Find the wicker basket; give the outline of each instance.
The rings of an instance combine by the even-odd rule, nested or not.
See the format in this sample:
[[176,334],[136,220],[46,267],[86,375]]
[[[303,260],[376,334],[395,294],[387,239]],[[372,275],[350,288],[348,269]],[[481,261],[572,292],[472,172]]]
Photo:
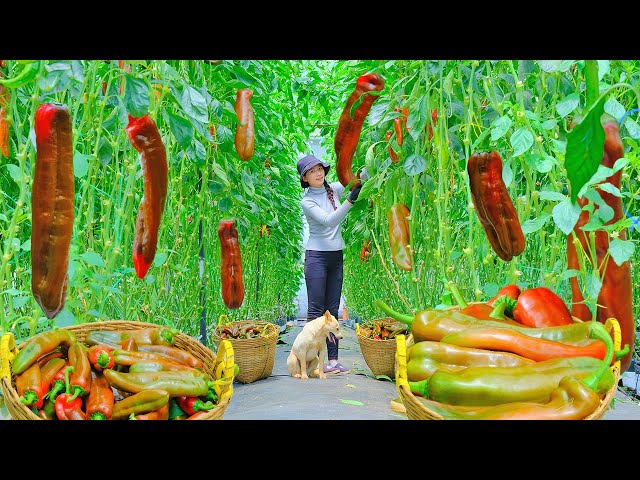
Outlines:
[[[196,419],[200,420],[221,420],[230,402],[233,393],[234,353],[233,347],[230,342],[225,342],[218,345],[217,355],[193,338],[183,333],[178,333],[175,337],[174,346],[187,351],[196,357],[202,362],[204,371],[211,381],[215,381],[219,400],[217,405],[205,414]],[[21,403],[16,389],[14,376],[11,374],[10,365],[17,351],[13,334],[7,333],[2,336],[0,347],[0,358],[1,362],[0,379],[2,390],[7,408],[13,419],[18,420],[42,420],[36,415],[27,407]],[[153,327],[154,324],[143,322],[113,320],[87,323],[71,326],[64,328],[73,332],[78,341],[84,342],[88,333],[95,330],[133,330]]]
[[[413,395],[409,387],[407,373],[406,347],[403,335],[396,336],[397,349],[396,354],[396,386],[403,404],[405,407],[408,420],[443,420],[442,416],[430,410]],[[593,413],[582,420],[597,420],[601,419],[609,408],[610,403],[616,392],[619,379],[620,379],[620,361],[618,361],[611,367],[614,377],[613,385],[601,400],[600,405]],[[614,349],[619,350],[621,343],[620,327],[616,319],[610,318],[604,325],[614,332]]]
[[[383,340],[376,340],[361,334],[360,329],[360,325],[356,323],[356,334],[364,360],[374,376],[383,375],[393,378],[395,377],[396,365],[395,359],[396,349],[396,339],[392,338]],[[413,343],[413,338],[410,333],[407,339],[407,347]]]
[[[270,376],[274,366],[277,341],[280,330],[278,325],[270,322],[260,321],[245,320],[241,321],[233,322],[233,325],[240,327],[251,324],[263,327],[265,334],[259,337],[243,339],[235,338],[229,338],[228,341],[232,344],[236,363],[240,369],[235,378],[238,382],[247,384]],[[224,339],[219,336],[220,329],[222,325],[220,322],[214,331],[213,337],[214,341],[217,345]]]

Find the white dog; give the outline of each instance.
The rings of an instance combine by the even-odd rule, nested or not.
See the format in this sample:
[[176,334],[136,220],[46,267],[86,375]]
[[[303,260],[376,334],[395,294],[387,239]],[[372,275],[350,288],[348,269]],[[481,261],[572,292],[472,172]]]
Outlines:
[[296,378],[306,379],[310,377],[318,377],[321,379],[327,378],[323,368],[326,352],[326,340],[331,332],[339,339],[343,338],[338,320],[327,310],[324,315],[313,320],[307,322],[300,333],[296,336],[290,353],[287,359],[287,364],[290,375]]

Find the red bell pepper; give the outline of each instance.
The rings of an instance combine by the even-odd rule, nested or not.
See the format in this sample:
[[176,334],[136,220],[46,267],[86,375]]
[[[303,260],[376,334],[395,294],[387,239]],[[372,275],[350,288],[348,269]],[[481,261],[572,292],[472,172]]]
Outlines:
[[199,397],[190,396],[192,397],[182,396],[178,396],[176,400],[181,409],[188,415],[190,416],[200,411],[207,410],[211,410],[215,405],[210,401],[203,402]]
[[515,300],[517,299],[521,292],[521,290],[519,286],[515,284],[510,284],[503,287],[498,291],[494,297],[490,299],[487,303],[490,306],[494,306],[495,301],[502,296],[506,296]]
[[568,308],[562,299],[551,290],[545,287],[538,287],[525,290],[518,297],[515,305],[513,309],[513,318],[520,323],[532,327],[545,327],[563,325],[569,325],[573,323],[572,317]]
[[78,413],[71,413],[74,411],[81,411],[83,402],[81,397],[77,396],[77,392],[73,394],[71,392],[71,386],[69,378],[69,374],[73,372],[74,368],[73,366],[69,366],[64,369],[65,385],[65,392],[56,397],[55,408],[56,415],[59,420],[69,420],[69,415],[73,417],[78,417]]
[[111,352],[111,348],[105,345],[92,345],[88,350],[88,358],[92,368],[97,371],[101,371],[105,369],[111,368],[115,365],[115,361]]

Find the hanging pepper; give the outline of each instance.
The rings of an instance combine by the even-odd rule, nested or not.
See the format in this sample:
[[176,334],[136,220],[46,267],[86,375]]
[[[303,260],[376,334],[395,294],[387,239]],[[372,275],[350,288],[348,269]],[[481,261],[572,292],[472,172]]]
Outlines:
[[204,401],[198,397],[178,396],[176,400],[181,409],[189,416],[194,414],[199,411],[210,410],[216,406],[210,401]]
[[69,420],[68,414],[74,417],[78,417],[77,413],[72,413],[72,411],[81,411],[83,403],[83,398],[71,393],[71,387],[69,379],[69,374],[73,372],[74,368],[72,365],[64,369],[65,387],[65,392],[58,395],[55,401],[55,410],[58,420]]
[[[393,120],[393,124],[396,135],[396,142],[398,146],[402,146],[403,142],[403,134],[402,115],[394,118]],[[394,110],[396,112],[401,112],[401,109],[399,107],[395,107]]]
[[111,348],[105,345],[92,345],[87,352],[88,358],[92,368],[96,371],[100,372],[105,369],[111,368],[115,365],[115,361],[111,352]]
[[534,364],[532,360],[513,353],[466,347],[461,347],[456,345],[432,341],[420,341],[407,348],[407,380],[412,381],[419,381],[429,378],[436,370],[455,371],[464,369],[471,366],[490,366],[501,367],[520,366]]
[[86,336],[85,342],[89,345],[105,345],[113,349],[124,348],[122,343],[128,339],[135,340],[136,346],[147,345],[161,345],[172,346],[175,344],[176,336],[179,332],[178,330],[161,325],[152,327],[129,330],[91,330]]
[[90,420],[110,420],[112,417],[113,408],[115,401],[113,390],[102,372],[92,372],[92,377],[91,386],[86,401],[86,417]]
[[[373,73],[361,75],[357,80],[355,88],[348,98],[341,114],[338,124],[334,141],[334,146],[337,158],[336,167],[338,179],[345,187],[356,178],[353,172],[352,163],[354,154],[359,141],[363,123],[378,95],[370,92],[380,92],[384,87],[384,81],[379,75]],[[360,103],[354,109],[354,105],[361,99]]]
[[6,79],[0,77],[0,83],[6,87],[11,88],[18,88],[24,86],[33,81],[41,70],[43,62],[40,60],[35,60],[33,61],[23,61],[24,66],[16,76]]
[[496,150],[489,153],[475,153],[470,156],[467,166],[471,196],[478,218],[495,253],[504,261],[508,261],[522,253],[525,247],[525,238],[514,206],[502,177],[502,161]]
[[513,308],[513,318],[518,322],[524,325],[536,328],[563,325],[571,325],[573,322],[569,309],[561,298],[551,290],[545,287],[535,287],[523,291],[518,297]]
[[158,234],[167,194],[168,172],[166,150],[156,124],[147,113],[142,117],[136,118],[129,115],[129,122],[125,130],[131,144],[140,154],[140,160],[144,181],[144,193],[140,203],[136,221],[133,248],[133,260],[136,273],[139,278],[144,278],[148,271],[154,259],[157,247]]
[[239,89],[236,93],[235,111],[239,123],[236,125],[235,140],[234,139],[236,151],[241,160],[247,161],[254,155],[254,140],[255,136],[254,127],[254,111],[250,101],[253,94],[252,89]]
[[31,237],[32,291],[35,299],[47,317],[52,319],[61,311],[65,304],[68,278],[67,272],[74,217],[74,197],[75,193],[73,167],[72,127],[69,110],[65,105],[43,104],[36,109],[35,117],[36,157],[34,177],[32,187],[32,218]]
[[43,392],[43,384],[41,374],[41,369],[38,363],[34,362],[29,368],[19,375],[15,375],[16,388],[17,392],[20,397],[20,402],[29,407],[41,408],[43,404],[43,399],[45,392]]
[[394,310],[381,300],[376,299],[374,304],[389,316],[410,326],[415,342],[426,340],[441,341],[445,336],[467,330],[472,330],[483,327],[488,328],[502,328],[512,330],[533,338],[551,340],[569,345],[580,346],[588,345],[595,342],[589,336],[591,322],[577,322],[571,325],[565,325],[550,327],[534,328],[512,323],[518,323],[493,320],[483,320],[452,310],[446,310],[426,309],[419,312],[414,316],[402,314]]
[[6,107],[0,106],[0,152],[5,158],[9,158],[10,154],[10,124],[8,120],[7,121]]
[[221,275],[221,286],[222,296],[225,306],[230,309],[236,309],[241,306],[244,298],[244,287],[242,277],[242,266],[240,246],[238,240],[238,233],[235,224],[235,219],[224,219],[219,221],[218,228],[218,235],[220,243],[221,261],[220,273]]
[[[596,230],[595,235],[596,260],[591,264],[598,265],[602,285],[597,299],[596,320],[604,324],[609,317],[617,319],[621,328],[622,344],[630,344],[630,353],[621,360],[621,372],[627,371],[631,362],[634,347],[636,331],[632,308],[633,294],[631,276],[631,264],[629,259],[619,265],[610,257],[605,266],[603,260],[609,249],[610,237],[608,231]],[[612,168],[616,161],[624,155],[624,147],[619,132],[619,127],[616,119],[605,113],[600,119],[605,132],[604,151],[601,165]],[[574,241],[580,242],[584,252],[589,255],[590,236],[582,229],[590,220],[589,210],[582,210],[573,231],[567,238],[567,247],[568,269],[581,270]],[[584,321],[593,319],[588,307],[583,303],[584,299],[576,277],[571,277],[572,303],[571,311],[572,315]],[[603,200],[613,211],[613,217],[603,225],[614,224],[625,217],[622,206],[622,197],[599,188],[595,188]],[[621,169],[603,181],[611,184],[616,190],[621,188]],[[577,202],[580,207],[585,207],[590,201],[584,197],[578,197]],[[621,241],[626,239],[626,230],[621,230],[618,237]],[[594,204],[594,210],[600,208]]]
[[87,353],[87,348],[80,342],[76,342],[69,347],[68,354],[69,364],[73,369],[70,378],[70,385],[75,397],[82,397],[88,394],[90,389],[92,377],[91,374],[91,365]]
[[410,244],[410,239],[409,226],[407,218],[410,214],[408,207],[403,203],[395,203],[389,210],[387,214],[389,237],[389,241],[393,262],[401,269],[408,271],[412,270],[412,256]]
[[387,146],[389,156],[393,164],[399,163],[399,159],[398,155],[393,149],[390,143],[393,134],[391,130],[388,130],[385,135],[385,138],[388,143],[388,148]]
[[[167,391],[155,388],[148,388],[140,391],[122,400],[115,402],[112,413],[112,419],[117,420],[126,419],[132,414],[136,415],[143,414],[154,411],[168,404],[170,395]],[[106,370],[105,375],[110,371],[112,370]]]
[[426,128],[428,128],[428,140],[431,140],[433,136],[433,128],[436,124],[438,112],[438,108],[436,108],[432,110],[431,115],[431,122],[426,125]]
[[104,374],[108,381],[112,387],[132,393],[137,393],[144,390],[153,389],[160,389],[165,390],[172,396],[203,396],[207,394],[209,386],[207,378],[203,375],[195,375],[189,372],[183,371],[178,372],[174,371],[145,372],[137,373],[122,373],[111,370],[105,370]]
[[371,254],[371,241],[368,239],[363,242],[361,249],[360,256],[360,260],[363,262],[368,262]]
[[42,356],[51,352],[61,345],[68,348],[77,341],[75,335],[71,330],[60,328],[56,328],[36,334],[27,341],[25,346],[21,348],[16,355],[12,364],[12,372],[17,375],[23,372],[28,368]]

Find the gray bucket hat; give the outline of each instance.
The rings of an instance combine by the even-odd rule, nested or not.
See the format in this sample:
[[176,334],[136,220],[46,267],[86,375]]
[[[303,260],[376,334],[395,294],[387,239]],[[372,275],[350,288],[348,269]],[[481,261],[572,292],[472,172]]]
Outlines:
[[320,163],[322,165],[325,171],[325,175],[327,175],[330,168],[330,165],[320,160],[312,155],[307,155],[299,160],[297,163],[297,168],[300,175],[300,182],[302,188],[309,188],[309,183],[303,180],[304,175],[312,168]]

